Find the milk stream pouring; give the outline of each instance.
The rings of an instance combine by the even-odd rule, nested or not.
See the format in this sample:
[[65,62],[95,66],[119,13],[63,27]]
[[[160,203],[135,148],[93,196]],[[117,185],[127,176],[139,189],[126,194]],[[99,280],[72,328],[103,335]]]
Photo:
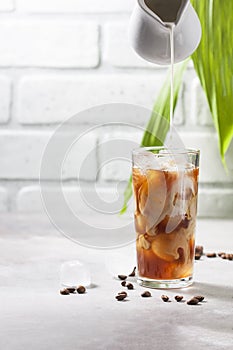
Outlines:
[[162,65],[171,64],[171,82],[170,105],[170,131],[166,141],[172,146],[173,102],[174,98],[173,74],[174,68],[174,63],[178,63],[191,55],[199,45],[201,37],[201,25],[197,15],[189,0],[137,0],[137,4],[132,15],[130,25],[130,36],[133,48],[141,57],[151,62]]

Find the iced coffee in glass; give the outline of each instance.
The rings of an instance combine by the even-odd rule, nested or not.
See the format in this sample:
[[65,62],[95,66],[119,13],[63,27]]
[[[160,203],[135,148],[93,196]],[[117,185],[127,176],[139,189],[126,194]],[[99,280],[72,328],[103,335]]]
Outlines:
[[133,186],[135,202],[135,219],[136,241],[138,272],[138,280],[141,285],[153,288],[180,288],[192,284],[193,278],[194,253],[195,247],[195,232],[197,209],[198,183],[199,167],[199,151],[194,150],[176,149],[171,150],[161,147],[152,147],[150,148],[140,148],[133,151]]

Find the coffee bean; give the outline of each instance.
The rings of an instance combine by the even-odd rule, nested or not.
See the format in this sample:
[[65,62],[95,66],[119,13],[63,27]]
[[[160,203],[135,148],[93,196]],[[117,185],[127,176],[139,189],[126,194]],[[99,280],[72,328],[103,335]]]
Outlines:
[[233,259],[233,254],[227,254],[226,257],[227,259],[232,261]]
[[151,293],[148,291],[146,291],[142,293],[141,296],[145,298],[146,297],[151,297]]
[[179,295],[177,295],[174,297],[177,302],[179,302],[183,300],[183,296]]
[[125,295],[127,298],[127,293],[124,291],[120,292],[119,291],[118,295]]
[[227,254],[224,252],[219,252],[218,255],[219,257],[223,257],[221,256]]
[[199,296],[194,296],[194,298],[198,300],[200,302],[202,302],[203,301],[205,297],[203,296],[197,295]]
[[222,254],[221,257],[223,259],[227,259],[227,254]]
[[74,294],[76,291],[76,289],[72,287],[67,287],[69,288],[65,288],[69,291],[70,294]]
[[195,298],[193,298],[188,301],[187,302],[188,305],[197,305],[199,302],[199,300]]
[[119,294],[116,296],[115,297],[118,301],[122,301],[128,296],[124,294]]
[[203,255],[203,250],[204,252],[203,246],[197,245],[195,248],[195,254],[202,255]]
[[164,302],[168,302],[169,301],[169,297],[165,295],[162,295],[161,298]]
[[121,284],[124,288],[125,287],[127,282],[126,281],[122,281],[124,282],[121,282]]
[[86,288],[83,286],[79,286],[77,289],[77,293],[80,294],[84,294],[86,292]]
[[60,294],[63,295],[69,295],[70,293],[68,289],[62,289],[64,290],[60,290]]
[[217,256],[216,253],[208,253],[205,255],[209,258],[215,258]]
[[135,266],[133,270],[129,275],[129,277],[135,277],[135,274],[136,268]]
[[195,254],[195,260],[200,260],[201,256],[201,254]]
[[134,287],[132,283],[128,283],[126,286],[129,290],[133,290],[134,288]]
[[118,278],[121,280],[126,280],[127,278],[127,276],[125,275],[118,275]]

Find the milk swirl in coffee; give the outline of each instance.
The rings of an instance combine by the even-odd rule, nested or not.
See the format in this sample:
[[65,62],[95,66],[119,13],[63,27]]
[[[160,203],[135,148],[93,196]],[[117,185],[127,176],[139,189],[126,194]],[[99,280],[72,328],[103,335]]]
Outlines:
[[195,241],[195,228],[197,205],[198,179],[198,168],[192,168],[179,171],[173,170],[167,166],[167,169],[149,169],[143,170],[135,167],[133,170],[133,181],[135,201],[135,227],[137,235],[137,242],[136,244],[139,276],[147,279],[164,280],[180,279],[192,276],[193,270],[194,247]]

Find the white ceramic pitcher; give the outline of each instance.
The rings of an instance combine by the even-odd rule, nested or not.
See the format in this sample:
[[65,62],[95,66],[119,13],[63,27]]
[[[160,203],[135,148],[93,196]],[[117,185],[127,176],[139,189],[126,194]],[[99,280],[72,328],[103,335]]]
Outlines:
[[171,63],[170,34],[169,24],[174,23],[174,62],[176,63],[185,59],[193,53],[198,46],[201,38],[201,25],[198,17],[194,9],[189,0],[138,0],[131,18],[129,32],[132,45],[135,51],[142,57],[148,61],[162,65]]

